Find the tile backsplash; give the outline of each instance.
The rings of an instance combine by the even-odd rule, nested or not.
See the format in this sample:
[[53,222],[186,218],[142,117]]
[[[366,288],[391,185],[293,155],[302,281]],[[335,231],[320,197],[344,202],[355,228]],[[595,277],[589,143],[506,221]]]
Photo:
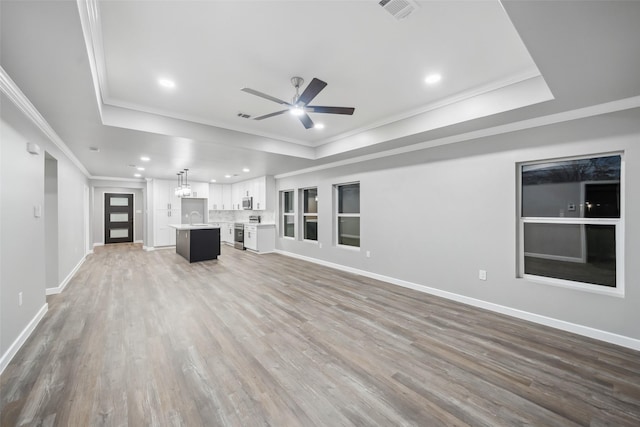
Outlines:
[[260,215],[262,223],[275,223],[275,215],[274,211],[268,210],[251,210],[231,211],[209,210],[209,222],[249,222],[249,215]]

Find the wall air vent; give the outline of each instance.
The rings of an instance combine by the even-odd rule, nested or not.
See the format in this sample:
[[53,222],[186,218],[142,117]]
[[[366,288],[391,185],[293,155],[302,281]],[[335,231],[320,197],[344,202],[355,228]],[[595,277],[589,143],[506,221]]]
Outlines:
[[419,7],[415,1],[411,0],[380,0],[379,5],[393,16],[398,20],[404,19],[410,15],[414,11]]

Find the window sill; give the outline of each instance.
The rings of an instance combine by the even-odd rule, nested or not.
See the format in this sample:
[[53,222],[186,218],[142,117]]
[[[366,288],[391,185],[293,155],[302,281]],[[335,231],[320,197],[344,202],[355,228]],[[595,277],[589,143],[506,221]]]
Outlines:
[[359,252],[361,248],[358,246],[359,247],[354,246],[338,244],[336,244],[336,247],[341,249],[350,250],[355,252]]
[[592,284],[570,281],[526,274],[525,273],[521,279],[535,283],[572,289],[580,291],[594,293],[607,296],[611,296],[621,298],[625,297],[624,288],[621,286],[614,288]]

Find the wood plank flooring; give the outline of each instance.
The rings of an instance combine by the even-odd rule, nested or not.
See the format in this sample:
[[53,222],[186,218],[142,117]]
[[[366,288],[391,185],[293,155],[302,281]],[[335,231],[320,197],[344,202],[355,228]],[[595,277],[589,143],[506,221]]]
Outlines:
[[640,426],[640,353],[369,279],[274,254],[258,255],[224,246],[219,260],[190,264],[170,249],[144,253],[138,245],[121,244],[102,247],[89,257],[62,294],[49,297],[49,312],[0,378],[0,425],[5,426],[503,426]]

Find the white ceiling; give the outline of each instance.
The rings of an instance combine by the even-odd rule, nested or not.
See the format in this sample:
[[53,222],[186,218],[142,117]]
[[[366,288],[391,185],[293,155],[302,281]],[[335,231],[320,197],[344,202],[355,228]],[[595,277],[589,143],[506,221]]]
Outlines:
[[[1,1],[2,46],[0,52],[1,66],[16,83],[92,176],[131,178],[141,155],[151,156],[143,177],[172,178],[180,168],[191,168],[193,180],[230,182],[263,174],[279,174],[498,125],[640,94],[639,82],[629,67],[638,66],[638,2],[557,2],[491,1],[420,1],[418,9],[405,20],[397,20],[372,0],[348,1],[99,1]],[[295,94],[289,78],[298,75],[308,83],[314,76],[329,83],[311,104],[356,107],[353,117],[311,113],[313,121],[325,123],[325,129],[305,129],[297,119],[287,114],[257,122],[236,116],[240,112],[256,116],[283,109],[279,105],[239,90],[246,86],[288,101]],[[159,76],[174,79],[177,88],[168,91],[157,84]],[[424,83],[425,75],[440,72],[443,81],[433,87]],[[599,82],[598,73],[610,70],[615,81]],[[226,181],[224,174],[238,175]]]

